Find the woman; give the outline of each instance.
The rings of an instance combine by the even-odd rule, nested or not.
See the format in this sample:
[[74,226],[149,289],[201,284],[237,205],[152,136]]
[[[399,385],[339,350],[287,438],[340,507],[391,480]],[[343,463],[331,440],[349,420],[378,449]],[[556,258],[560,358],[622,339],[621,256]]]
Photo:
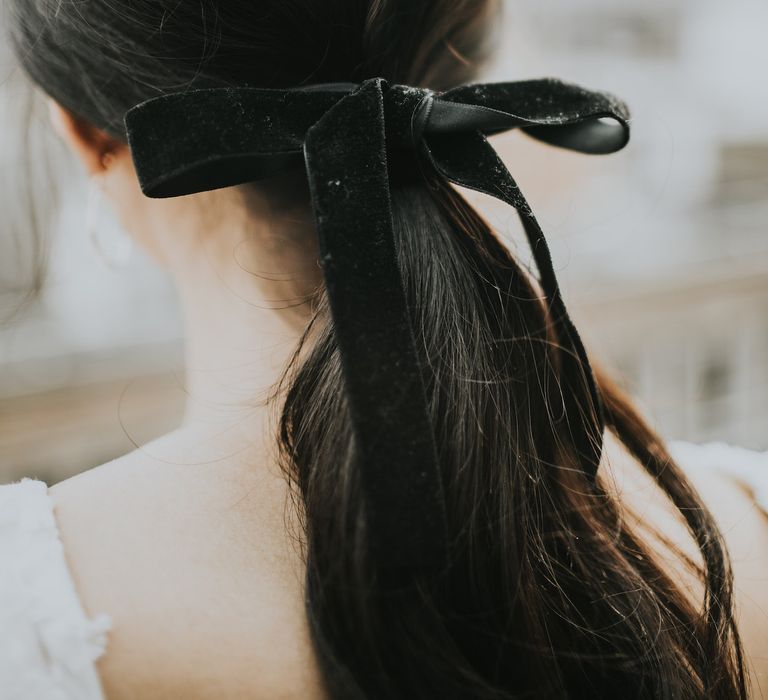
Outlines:
[[[270,0],[220,3],[11,0],[12,43],[26,71],[50,97],[53,125],[104,190],[126,229],[175,280],[186,319],[188,404],[182,427],[135,452],[50,488],[31,480],[0,488],[4,605],[2,698],[518,698],[743,698],[765,686],[768,524],[743,485],[765,478],[766,456],[731,448],[677,444],[681,465],[619,390],[602,372],[594,376],[553,281],[543,271],[540,290],[451,184],[471,159],[452,159],[460,146],[488,155],[482,144],[428,134],[438,121],[458,112],[427,91],[390,89],[397,84],[443,90],[469,81],[481,59],[499,7],[491,0]],[[331,124],[301,133],[308,174],[290,156],[277,168],[273,142],[268,159],[244,134],[238,119],[247,113],[263,134],[285,134],[292,119]],[[333,239],[349,213],[370,214],[364,228],[394,235],[397,271],[356,257],[356,246],[370,245],[359,225],[347,225],[347,238]],[[366,422],[390,387],[404,415],[379,410],[378,419],[403,430],[372,442],[377,427]],[[417,453],[431,464],[440,472],[398,473],[400,460]],[[399,273],[403,295],[380,298],[377,280]],[[368,151],[386,137],[389,182]],[[536,222],[512,188],[506,191],[535,239]],[[393,320],[374,342],[353,353],[356,338],[370,339],[390,311]],[[365,363],[369,355],[391,363],[386,374]],[[354,278],[370,316],[344,285]],[[622,108],[609,100],[606,108],[623,123]],[[583,132],[571,146],[589,151]],[[291,91],[249,93],[243,86]],[[389,460],[392,473],[369,468]],[[410,122],[397,122],[407,103]]]

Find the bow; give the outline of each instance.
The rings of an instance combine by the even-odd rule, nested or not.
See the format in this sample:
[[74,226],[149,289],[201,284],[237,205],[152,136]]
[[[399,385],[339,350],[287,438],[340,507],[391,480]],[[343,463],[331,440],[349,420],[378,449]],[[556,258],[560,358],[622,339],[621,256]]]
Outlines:
[[321,261],[339,348],[364,496],[368,536],[374,560],[381,568],[423,568],[444,565],[449,555],[449,539],[438,453],[394,245],[387,162],[388,149],[415,149],[444,179],[495,197],[517,209],[534,255],[542,288],[562,346],[563,395],[580,424],[568,425],[585,472],[594,478],[602,452],[603,408],[587,354],[562,300],[546,239],[524,196],[486,137],[515,127],[547,144],[598,155],[622,149],[629,139],[628,110],[616,97],[552,79],[464,86],[442,93],[370,79],[359,85],[339,83],[281,90],[244,87],[204,89],[163,95],[136,106],[127,113],[124,123],[142,191],[149,197],[175,197],[254,181],[303,164],[306,168],[319,239]]

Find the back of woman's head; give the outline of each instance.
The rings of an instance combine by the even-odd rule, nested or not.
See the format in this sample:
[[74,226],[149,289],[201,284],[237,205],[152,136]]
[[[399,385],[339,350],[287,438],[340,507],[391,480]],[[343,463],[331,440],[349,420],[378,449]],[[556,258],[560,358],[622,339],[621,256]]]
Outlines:
[[[392,202],[398,255],[439,452],[453,556],[450,567],[439,576],[420,575],[405,583],[388,581],[366,548],[366,518],[337,341],[323,287],[311,299],[313,318],[276,394],[284,403],[279,437],[287,475],[295,484],[304,523],[307,565],[307,612],[329,688],[336,697],[405,698],[621,697],[728,698],[744,696],[740,649],[732,615],[730,569],[716,525],[673,462],[662,443],[607,377],[597,375],[610,429],[648,471],[679,510],[701,550],[703,602],[696,603],[670,577],[646,543],[640,528],[605,486],[582,472],[566,424],[577,424],[561,394],[562,347],[536,284],[466,202],[442,177],[401,155],[391,163]],[[124,139],[123,116],[129,108],[152,97],[186,88],[238,85],[281,87],[382,77],[392,82],[442,89],[467,81],[481,61],[498,8],[494,0],[267,0],[244,2],[140,0],[63,3],[56,0],[11,1],[11,27],[16,50],[30,76],[64,107],[115,137]]]

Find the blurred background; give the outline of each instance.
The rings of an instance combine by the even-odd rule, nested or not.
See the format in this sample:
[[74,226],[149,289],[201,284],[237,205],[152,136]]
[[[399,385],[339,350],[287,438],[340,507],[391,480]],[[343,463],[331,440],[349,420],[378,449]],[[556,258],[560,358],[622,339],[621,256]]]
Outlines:
[[[500,51],[484,77],[489,80],[511,80],[550,75],[619,94],[632,108],[633,139],[625,152],[592,158],[558,151],[513,134],[496,137],[496,144],[535,210],[550,241],[567,304],[591,352],[631,391],[650,420],[666,437],[697,441],[722,440],[754,449],[768,449],[768,131],[768,93],[763,76],[768,65],[768,4],[763,0],[580,0],[505,0],[506,17],[500,31]],[[118,456],[176,426],[184,400],[180,317],[173,291],[161,272],[138,254],[117,271],[103,265],[88,239],[86,220],[87,183],[78,167],[50,134],[45,107],[14,66],[4,41],[0,46],[0,394],[0,484],[27,475],[54,482]],[[528,255],[513,212],[475,196],[488,217],[524,260]],[[108,231],[115,226],[102,211],[98,225]]]

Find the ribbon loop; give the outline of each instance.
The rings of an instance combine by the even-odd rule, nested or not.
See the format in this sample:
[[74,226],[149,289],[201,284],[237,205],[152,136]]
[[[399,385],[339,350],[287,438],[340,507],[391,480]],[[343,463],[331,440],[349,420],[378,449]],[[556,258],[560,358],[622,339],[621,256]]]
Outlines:
[[[480,107],[476,115],[484,114],[487,122],[478,126],[466,126],[464,130],[475,128],[488,135],[512,128],[520,128],[533,137],[564,148],[592,154],[607,154],[620,150],[627,144],[629,137],[629,110],[623,102],[609,93],[589,90],[557,79],[547,78],[510,83],[477,84],[458,87],[440,95],[441,102],[460,104],[460,109],[475,113],[473,108]],[[507,116],[511,121],[506,125],[501,121],[491,121],[489,112]]]
[[322,265],[338,344],[354,436],[355,453],[365,500],[365,528],[373,561],[379,569],[437,570],[450,560],[450,539],[439,457],[425,389],[424,371],[416,345],[396,251],[389,188],[388,155],[392,150],[413,149],[447,180],[497,197],[517,209],[534,254],[544,292],[561,347],[565,425],[589,478],[594,476],[601,458],[604,420],[600,395],[583,344],[565,308],[544,235],[520,189],[485,137],[514,128],[549,144],[594,155],[620,150],[629,139],[629,112],[614,96],[551,79],[463,86],[438,95],[422,88],[389,84],[378,77],[360,84],[338,83],[281,90],[249,88],[219,88],[167,94],[140,104],[125,114],[126,132],[142,190],[149,197],[174,197],[254,181],[305,164],[319,238]]

